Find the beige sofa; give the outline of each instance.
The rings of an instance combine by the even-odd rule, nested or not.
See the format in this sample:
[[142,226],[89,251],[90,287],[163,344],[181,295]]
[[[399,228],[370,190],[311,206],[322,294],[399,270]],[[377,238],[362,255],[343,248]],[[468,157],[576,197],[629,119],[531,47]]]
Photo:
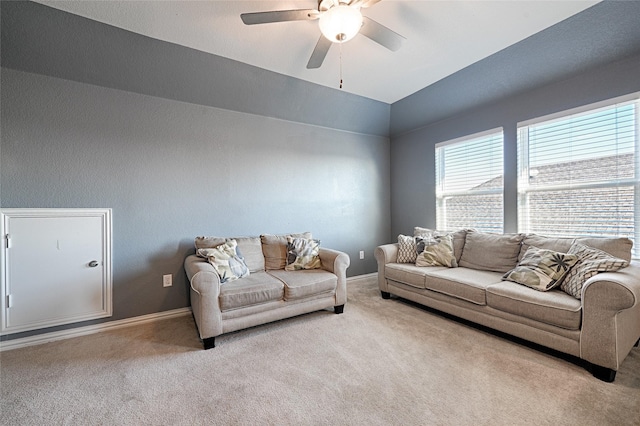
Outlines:
[[[215,337],[229,332],[332,307],[337,314],[342,313],[346,302],[346,271],[350,263],[348,254],[320,247],[319,254],[322,268],[290,271],[284,269],[287,256],[287,235],[263,235],[259,237],[246,237],[234,238],[249,270],[249,275],[235,280],[222,283],[220,276],[208,260],[195,254],[187,257],[184,264],[190,287],[191,308],[205,350],[215,347]],[[197,237],[195,243],[197,250],[217,247],[226,242],[227,238],[209,237]],[[301,238],[312,238],[310,233],[290,235]]]
[[376,248],[375,255],[378,265],[378,281],[382,297],[388,299],[391,294],[580,358],[588,361],[587,368],[597,377],[606,381],[613,381],[621,363],[640,339],[640,264],[633,261],[627,266],[615,272],[601,272],[584,282],[579,299],[558,288],[547,291],[539,291],[524,285],[502,279],[503,275],[516,266],[530,246],[567,253],[575,241],[629,261],[631,257],[631,241],[624,239],[556,239],[532,235],[514,234],[498,235],[464,231],[453,233],[454,253],[458,267],[423,267],[410,263],[398,263],[399,243],[383,245]]

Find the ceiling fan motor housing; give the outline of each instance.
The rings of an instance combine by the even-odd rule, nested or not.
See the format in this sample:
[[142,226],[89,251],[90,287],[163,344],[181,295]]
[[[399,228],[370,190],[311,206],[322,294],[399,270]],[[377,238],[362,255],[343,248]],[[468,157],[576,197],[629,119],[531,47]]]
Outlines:
[[[357,35],[363,23],[363,18],[358,6],[351,6],[345,2],[337,3],[325,0],[319,3],[319,10],[322,12],[319,20],[319,26],[322,33],[326,38],[332,42],[336,42],[340,43],[348,41]],[[325,3],[330,3],[326,11],[321,10],[328,5]]]

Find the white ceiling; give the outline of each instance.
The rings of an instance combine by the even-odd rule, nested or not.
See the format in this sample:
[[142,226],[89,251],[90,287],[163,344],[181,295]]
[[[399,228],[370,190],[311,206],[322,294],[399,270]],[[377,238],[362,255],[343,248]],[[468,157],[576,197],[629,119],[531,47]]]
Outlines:
[[[457,71],[567,18],[597,3],[593,0],[499,1],[438,1],[386,0],[364,10],[363,14],[407,38],[400,51],[392,52],[361,35],[342,45],[342,73],[344,91],[391,104]],[[301,21],[245,26],[239,17],[242,12],[315,8],[318,3],[312,0],[296,1],[182,1],[83,1],[37,0],[43,4],[154,38],[200,50],[329,87],[338,88],[340,77],[340,45],[333,45],[320,69],[308,70],[306,64],[320,34],[316,21]]]

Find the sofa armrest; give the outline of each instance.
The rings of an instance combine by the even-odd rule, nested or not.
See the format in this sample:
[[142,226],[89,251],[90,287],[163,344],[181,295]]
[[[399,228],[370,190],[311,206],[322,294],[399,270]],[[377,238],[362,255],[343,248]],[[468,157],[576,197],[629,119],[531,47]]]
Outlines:
[[191,305],[195,321],[201,338],[204,339],[217,336],[222,334],[222,316],[219,305],[220,284],[220,280],[219,276],[211,264],[202,258],[195,255],[190,255],[185,260],[185,271],[190,283],[190,293]]
[[385,265],[389,263],[394,263],[397,261],[398,245],[397,243],[388,244],[379,246],[375,249],[374,254],[377,262],[378,268],[378,282],[380,291],[388,293],[388,288],[387,281],[385,275]]
[[325,248],[320,248],[319,255],[323,269],[333,273],[337,276],[336,301],[336,306],[342,305],[346,304],[347,297],[346,282],[346,271],[350,264],[350,258],[346,253],[331,249]]
[[591,363],[617,371],[620,365],[640,337],[640,263],[633,262],[628,267],[616,272],[601,273],[591,278],[586,282],[582,292],[583,319],[580,344],[581,348],[581,357]]

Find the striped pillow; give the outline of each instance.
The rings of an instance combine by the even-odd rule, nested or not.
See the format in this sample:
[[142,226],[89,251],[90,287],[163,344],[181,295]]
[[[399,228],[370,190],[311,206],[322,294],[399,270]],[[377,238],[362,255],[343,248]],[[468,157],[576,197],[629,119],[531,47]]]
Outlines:
[[601,250],[576,242],[574,242],[567,254],[578,255],[578,262],[571,268],[565,277],[560,287],[562,290],[576,298],[581,300],[581,295],[584,284],[590,278],[601,272],[612,272],[624,268],[630,264],[627,260],[617,258]]

